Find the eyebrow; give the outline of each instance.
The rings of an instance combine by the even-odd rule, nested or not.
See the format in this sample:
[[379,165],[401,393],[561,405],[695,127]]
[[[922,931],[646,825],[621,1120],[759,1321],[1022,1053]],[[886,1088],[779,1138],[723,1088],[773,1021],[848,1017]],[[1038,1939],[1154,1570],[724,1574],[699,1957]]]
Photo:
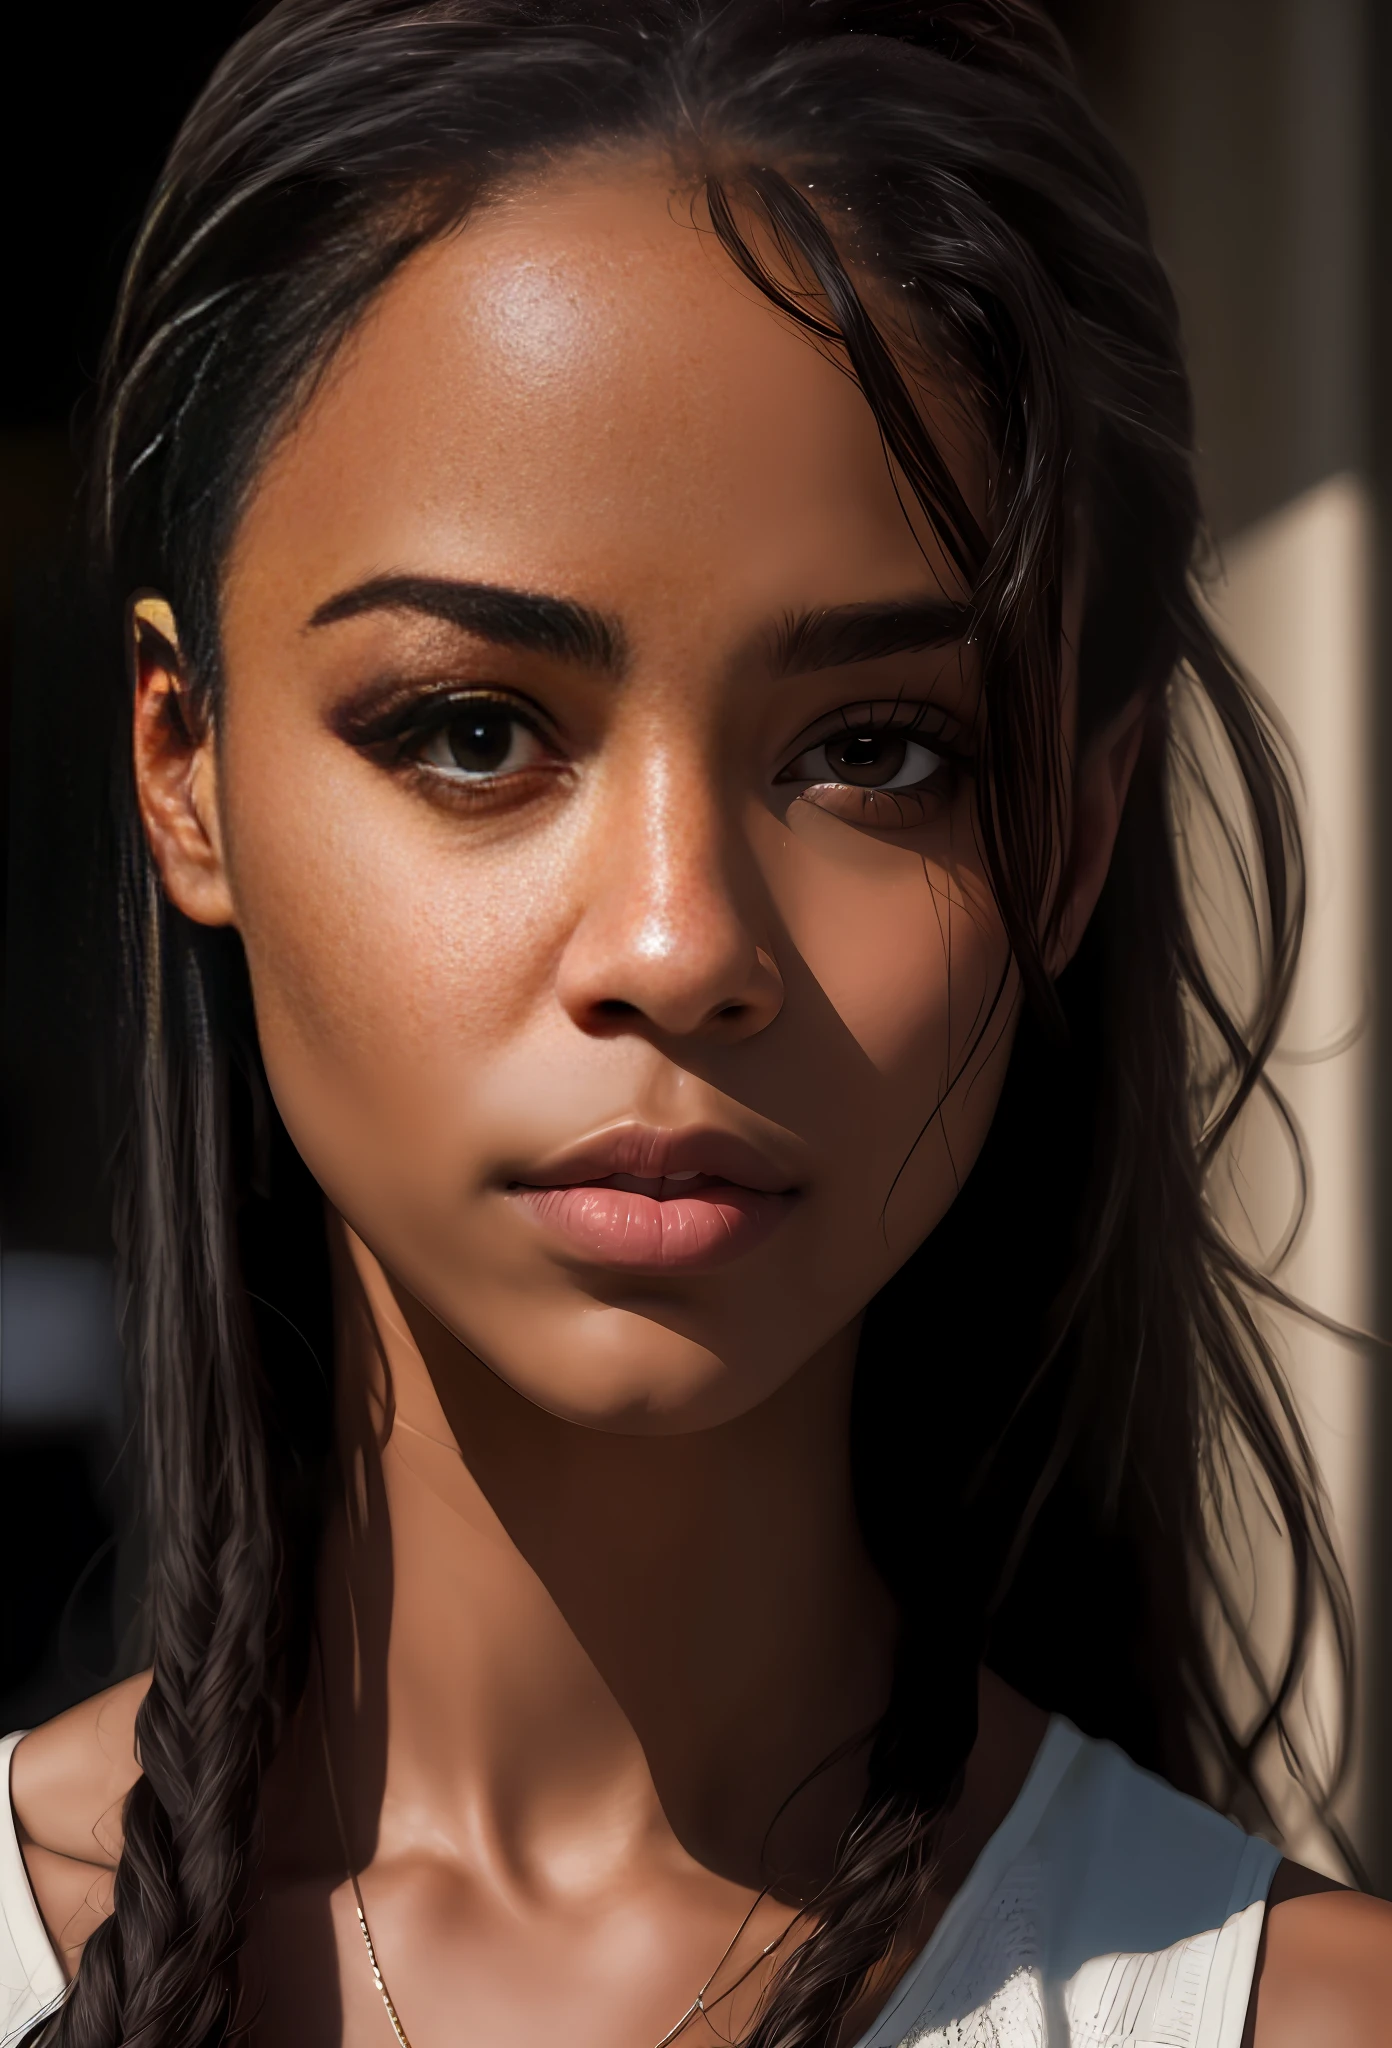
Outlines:
[[627,665],[626,640],[619,622],[577,602],[491,584],[406,575],[382,575],[346,589],[318,606],[307,623],[315,629],[376,611],[409,612],[446,622],[494,644],[546,654],[621,676]]
[[[324,600],[307,621],[313,630],[372,612],[409,612],[445,622],[492,643],[564,659],[620,677],[628,667],[627,640],[620,621],[576,601],[487,583],[390,573],[369,579]],[[968,636],[974,619],[971,605],[943,598],[842,605],[785,615],[767,643],[768,672],[774,680],[952,644]]]
[[975,619],[971,605],[942,598],[847,605],[786,616],[777,629],[769,655],[773,677],[780,678],[954,644],[968,637]]

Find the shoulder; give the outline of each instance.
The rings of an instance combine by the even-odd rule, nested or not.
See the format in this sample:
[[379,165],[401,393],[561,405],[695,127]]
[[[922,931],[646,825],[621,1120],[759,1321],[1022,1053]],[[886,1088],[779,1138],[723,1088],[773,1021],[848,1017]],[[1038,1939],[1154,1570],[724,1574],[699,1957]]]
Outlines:
[[1325,2042],[1344,2048],[1385,2048],[1392,2040],[1392,1904],[1337,1887],[1296,1866],[1284,1864],[1273,1885],[1245,2048],[1318,2048]]
[[23,1737],[12,1755],[9,1792],[16,1832],[30,1886],[53,1945],[70,1970],[88,1936],[110,1910],[110,1882],[121,1851],[121,1811],[126,1796],[139,1775],[134,1719],[149,1682],[143,1673],[84,1702]]

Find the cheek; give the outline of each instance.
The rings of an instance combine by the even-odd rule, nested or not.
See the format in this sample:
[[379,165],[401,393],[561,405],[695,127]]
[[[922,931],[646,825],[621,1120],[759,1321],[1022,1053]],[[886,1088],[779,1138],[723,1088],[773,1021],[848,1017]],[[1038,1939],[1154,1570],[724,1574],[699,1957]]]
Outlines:
[[782,904],[800,954],[842,1023],[874,1070],[885,1079],[901,1079],[928,1066],[948,1079],[958,1062],[971,1056],[975,1024],[985,1018],[1009,955],[993,897],[980,871],[969,819],[964,812],[944,821],[930,849],[854,832],[806,801],[793,805],[788,821],[792,841]]
[[804,1100],[821,1099],[817,1119],[835,1157],[842,1245],[863,1243],[881,1282],[940,1220],[981,1148],[999,1096],[1013,1038],[1016,987],[999,915],[978,863],[969,815],[945,821],[930,852],[852,832],[808,803],[794,804],[780,902],[799,954],[837,1026],[823,1033],[818,1074],[803,1072]]
[[291,773],[284,763],[296,751],[263,744],[245,764],[231,751],[227,781],[229,868],[256,999],[258,1026],[269,1074],[289,1122],[394,1132],[419,1147],[464,1098],[493,1051],[515,1036],[550,967],[556,911],[554,865],[538,847],[463,848],[449,818],[404,798],[398,787],[337,749],[320,755],[306,773]]

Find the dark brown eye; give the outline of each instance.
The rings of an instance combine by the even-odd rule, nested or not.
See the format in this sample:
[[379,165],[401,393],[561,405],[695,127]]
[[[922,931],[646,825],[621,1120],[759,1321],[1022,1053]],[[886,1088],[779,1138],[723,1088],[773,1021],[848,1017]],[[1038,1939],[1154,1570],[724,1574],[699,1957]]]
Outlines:
[[536,764],[545,754],[539,739],[519,715],[505,704],[486,702],[461,706],[428,737],[416,757],[424,765],[458,781],[486,780],[511,774]]
[[781,775],[780,780],[842,785],[882,791],[924,789],[949,765],[946,757],[906,730],[885,724],[840,731],[799,755]]
[[495,774],[505,761],[513,743],[515,721],[500,710],[488,709],[478,712],[471,712],[451,722],[446,731],[451,758],[455,766],[468,772],[480,774]]
[[881,786],[895,777],[904,766],[908,743],[903,734],[886,731],[851,733],[825,745],[825,752],[829,768],[839,778],[862,786]]

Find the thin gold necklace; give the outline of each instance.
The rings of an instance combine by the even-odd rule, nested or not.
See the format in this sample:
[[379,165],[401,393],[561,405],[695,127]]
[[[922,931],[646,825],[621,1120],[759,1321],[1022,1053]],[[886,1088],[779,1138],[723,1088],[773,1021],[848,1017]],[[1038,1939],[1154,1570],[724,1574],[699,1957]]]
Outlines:
[[[412,2048],[382,1973],[369,1926],[356,1870],[348,1845],[347,1832],[338,1795],[329,1746],[326,1714],[321,1713],[321,1730],[327,1779],[346,1875],[354,1897],[357,1920],[374,1981],[399,2048]],[[767,1895],[767,1887],[755,1897],[721,1956],[681,2018],[654,2044],[654,2048],[669,2048],[699,2015],[707,2016],[706,1996],[746,1930],[754,1914]],[[787,1927],[767,1943],[760,1952],[720,1996],[722,2003],[779,1947],[786,1936]]]

